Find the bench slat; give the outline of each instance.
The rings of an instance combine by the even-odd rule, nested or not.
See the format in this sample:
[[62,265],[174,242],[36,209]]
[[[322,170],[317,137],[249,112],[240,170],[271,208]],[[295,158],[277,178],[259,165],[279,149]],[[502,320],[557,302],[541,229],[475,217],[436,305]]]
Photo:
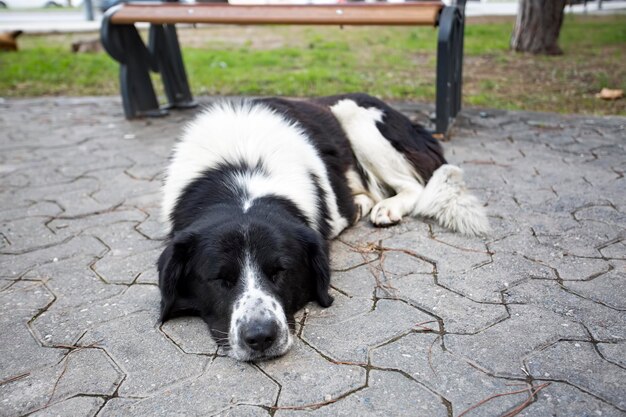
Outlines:
[[444,5],[440,2],[421,2],[393,4],[386,3],[378,4],[297,5],[243,5],[197,4],[190,5],[165,3],[159,4],[126,4],[111,16],[111,24],[131,24],[139,22],[158,24],[193,23],[222,24],[296,24],[331,25],[436,25],[439,14]]

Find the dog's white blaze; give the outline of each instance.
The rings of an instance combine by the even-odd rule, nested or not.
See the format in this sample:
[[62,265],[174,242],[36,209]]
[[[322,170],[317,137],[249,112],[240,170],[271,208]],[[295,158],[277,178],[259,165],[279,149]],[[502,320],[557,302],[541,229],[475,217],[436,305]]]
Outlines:
[[[241,277],[244,282],[244,290],[234,304],[229,329],[229,344],[231,348],[230,353],[234,358],[241,360],[248,360],[253,359],[253,353],[239,337],[240,326],[248,322],[260,319],[270,319],[275,320],[279,327],[279,333],[275,343],[265,354],[269,356],[279,356],[286,352],[291,346],[293,340],[289,330],[285,313],[279,301],[273,296],[262,290],[258,269],[249,255],[246,255]],[[266,313],[270,316],[265,317]]]
[[248,175],[240,175],[233,179],[247,192],[247,197],[241,203],[244,210],[250,209],[255,199],[268,195],[276,195],[290,199],[306,217],[312,227],[316,227],[319,214],[319,209],[316,199],[317,193],[311,179],[311,173],[316,176],[325,195],[332,228],[332,236],[336,235],[348,225],[348,221],[340,215],[335,194],[331,186],[326,168],[317,151],[301,128],[262,104],[246,101],[237,104],[221,103],[210,107],[186,127],[181,141],[175,145],[172,160],[167,173],[163,190],[162,216],[168,230],[172,227],[169,218],[179,197],[186,186],[205,171],[226,163],[246,163],[251,167],[260,166],[265,173],[260,170]]

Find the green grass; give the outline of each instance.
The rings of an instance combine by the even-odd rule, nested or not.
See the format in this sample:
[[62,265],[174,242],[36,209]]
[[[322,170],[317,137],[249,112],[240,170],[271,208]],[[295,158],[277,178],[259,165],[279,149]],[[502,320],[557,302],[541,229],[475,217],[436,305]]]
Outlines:
[[[235,27],[179,30],[188,75],[194,94],[316,96],[340,92],[365,91],[385,98],[433,102],[435,93],[436,28],[369,28],[293,27],[258,27],[240,32]],[[523,109],[606,114],[626,114],[626,100],[602,103],[593,96],[601,87],[626,88],[626,16],[613,16],[600,18],[567,16],[561,33],[560,44],[566,54],[558,57],[540,57],[512,53],[508,49],[513,20],[496,19],[493,23],[467,24],[465,37],[464,100],[468,104],[509,109]],[[70,53],[70,42],[84,35],[21,36],[19,53],[0,53],[0,95],[6,97],[22,97],[46,95],[118,95],[118,66],[106,53],[74,54]]]

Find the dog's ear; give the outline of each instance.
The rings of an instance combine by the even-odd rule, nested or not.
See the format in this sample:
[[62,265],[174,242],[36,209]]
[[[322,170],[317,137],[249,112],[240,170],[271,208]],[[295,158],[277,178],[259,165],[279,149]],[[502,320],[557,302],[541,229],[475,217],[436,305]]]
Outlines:
[[328,246],[325,240],[319,234],[308,228],[302,228],[299,233],[299,237],[305,246],[308,258],[308,262],[313,272],[315,281],[313,284],[315,293],[316,300],[321,307],[328,307],[333,303],[334,299],[329,293],[330,281],[331,275],[328,254]]
[[161,254],[158,261],[159,282],[159,286],[161,293],[161,311],[160,320],[163,322],[170,318],[175,312],[188,308],[185,304],[185,300],[181,300],[179,296],[179,287],[182,283],[187,272],[186,267],[190,254],[190,250],[194,242],[194,235],[187,233],[182,233],[175,236]]

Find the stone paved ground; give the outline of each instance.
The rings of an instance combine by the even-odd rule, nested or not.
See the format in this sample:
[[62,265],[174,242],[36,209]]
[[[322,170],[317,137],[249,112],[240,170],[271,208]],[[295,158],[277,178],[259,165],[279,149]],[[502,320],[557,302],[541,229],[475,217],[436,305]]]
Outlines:
[[[521,416],[620,416],[626,409],[626,119],[561,116],[502,111],[465,112],[453,141],[446,144],[448,159],[466,169],[469,184],[487,204],[494,230],[487,239],[467,238],[415,219],[393,228],[377,230],[364,223],[342,235],[333,245],[334,305],[325,311],[313,305],[300,314],[296,345],[284,358],[256,364],[236,363],[217,349],[200,319],[180,319],[157,325],[158,293],[154,263],[162,244],[158,213],[160,174],[180,125],[193,113],[176,113],[166,119],[130,122],[123,120],[119,100],[110,98],[13,100],[0,104],[0,416],[74,416],[225,415],[232,416],[455,416],[486,399],[492,398],[464,416],[512,415],[523,407]],[[415,116],[415,105],[400,107]]]

